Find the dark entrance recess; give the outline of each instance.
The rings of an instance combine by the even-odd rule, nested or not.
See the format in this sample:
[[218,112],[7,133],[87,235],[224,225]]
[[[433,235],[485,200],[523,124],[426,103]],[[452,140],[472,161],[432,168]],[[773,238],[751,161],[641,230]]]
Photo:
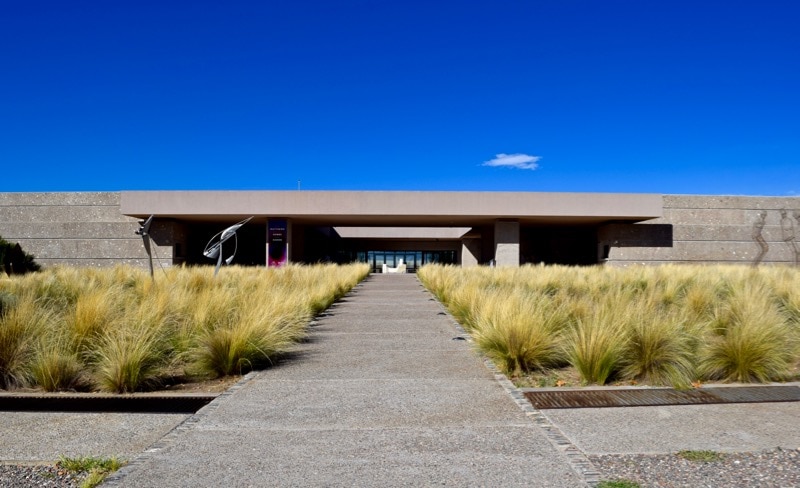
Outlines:
[[302,253],[293,257],[294,261],[309,264],[323,262],[330,262],[342,264],[353,261],[348,254],[341,252],[342,240],[331,227],[323,227],[307,226],[307,227],[295,226],[295,235],[301,237],[302,241]]
[[[240,228],[237,232],[238,246],[233,265],[256,266],[264,266],[266,262],[266,228],[263,222],[256,222],[252,221]],[[232,224],[229,223],[200,223],[189,225],[186,254],[186,263],[193,265],[212,265],[214,261],[203,256],[202,252],[209,240],[216,234]],[[231,239],[224,244],[225,256],[229,255],[228,250],[233,250],[235,240]]]
[[520,264],[533,264],[592,265],[598,263],[597,234],[595,227],[549,227],[528,227],[520,229]]

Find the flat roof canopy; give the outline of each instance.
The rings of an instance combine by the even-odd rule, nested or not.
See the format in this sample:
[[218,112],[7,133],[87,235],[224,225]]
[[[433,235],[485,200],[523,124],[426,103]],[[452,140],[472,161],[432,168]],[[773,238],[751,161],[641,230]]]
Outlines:
[[596,224],[612,221],[636,222],[662,217],[662,195],[655,194],[599,193],[483,192],[366,191],[125,191],[121,192],[121,210],[124,215],[145,219],[148,215],[190,221],[233,222],[249,216],[262,220],[268,217],[290,218],[296,224],[367,227],[469,227],[492,224],[499,219],[517,220],[522,224]]

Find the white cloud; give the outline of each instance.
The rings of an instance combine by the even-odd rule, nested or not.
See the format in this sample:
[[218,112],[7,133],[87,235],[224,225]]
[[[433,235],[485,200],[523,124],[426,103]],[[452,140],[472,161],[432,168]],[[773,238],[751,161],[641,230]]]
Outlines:
[[483,166],[502,167],[510,167],[520,169],[534,170],[538,168],[538,161],[542,158],[539,156],[533,156],[521,153],[511,154],[500,153],[493,159],[486,161],[482,164]]

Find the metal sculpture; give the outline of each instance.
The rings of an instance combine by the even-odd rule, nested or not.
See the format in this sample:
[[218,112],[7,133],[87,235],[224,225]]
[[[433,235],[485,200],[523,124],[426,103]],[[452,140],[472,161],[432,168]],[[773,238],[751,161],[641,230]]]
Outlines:
[[143,221],[139,221],[140,228],[134,233],[142,236],[143,242],[146,252],[148,256],[150,273],[152,279],[154,276],[154,270],[151,250],[149,230],[150,227],[154,218],[154,215],[150,215],[147,219]]
[[218,259],[214,273],[214,277],[217,275],[223,261],[223,257],[222,247],[225,242],[232,238],[234,239],[234,249],[232,254],[224,260],[228,265],[232,262],[238,248],[238,238],[236,234],[237,230],[252,219],[252,216],[244,220],[225,229],[212,237],[203,251],[203,255],[211,259]]

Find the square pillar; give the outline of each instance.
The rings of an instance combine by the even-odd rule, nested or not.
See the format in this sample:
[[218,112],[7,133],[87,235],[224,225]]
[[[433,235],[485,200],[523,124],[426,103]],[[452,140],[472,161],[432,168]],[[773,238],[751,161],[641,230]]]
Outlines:
[[494,228],[494,238],[495,248],[494,257],[496,266],[500,267],[507,266],[518,267],[520,263],[520,230],[518,221],[496,220]]
[[480,263],[481,249],[481,238],[462,238],[461,243],[461,267],[467,267],[476,266]]

